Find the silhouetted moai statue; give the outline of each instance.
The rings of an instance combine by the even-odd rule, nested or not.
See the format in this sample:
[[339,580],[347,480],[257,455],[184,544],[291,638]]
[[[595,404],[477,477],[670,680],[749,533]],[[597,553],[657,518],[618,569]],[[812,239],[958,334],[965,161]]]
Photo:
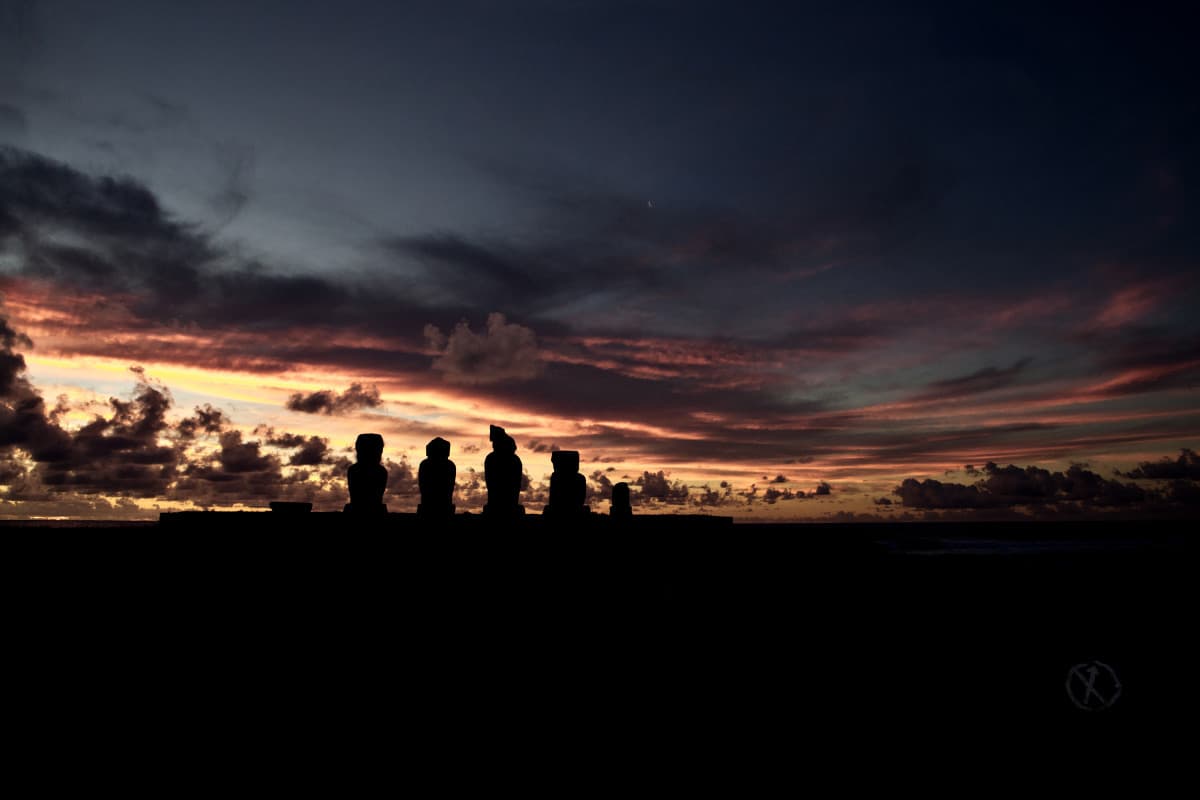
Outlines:
[[376,433],[365,433],[358,435],[355,444],[357,462],[348,468],[348,478],[350,503],[345,506],[344,511],[360,514],[379,514],[386,513],[386,507],[382,501],[387,482],[387,470],[381,464],[384,445],[383,437]]
[[524,509],[519,503],[523,472],[521,460],[516,454],[516,442],[500,427],[492,425],[489,437],[494,449],[485,459],[484,469],[488,500],[483,509],[485,514],[503,517],[524,514]]
[[434,518],[452,517],[454,513],[453,494],[455,486],[456,466],[449,458],[451,442],[437,436],[426,445],[426,457],[419,466],[418,479],[421,501],[417,510],[419,515]]
[[579,472],[579,451],[560,450],[552,453],[551,458],[554,470],[550,480],[549,502],[544,510],[543,514],[565,517],[580,516],[591,511],[586,504],[586,480]]
[[630,490],[628,484],[624,482],[620,482],[613,485],[611,502],[610,517],[615,518],[630,518],[632,515],[632,510],[630,496]]

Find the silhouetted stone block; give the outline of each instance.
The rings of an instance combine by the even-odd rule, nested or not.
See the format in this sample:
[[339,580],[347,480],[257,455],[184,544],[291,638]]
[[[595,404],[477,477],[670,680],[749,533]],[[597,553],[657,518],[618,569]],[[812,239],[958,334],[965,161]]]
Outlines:
[[453,497],[456,473],[456,466],[449,458],[451,446],[449,441],[438,437],[429,442],[426,447],[426,458],[421,462],[418,472],[418,481],[421,498],[417,513],[423,516],[436,518],[452,516],[454,512]]
[[579,472],[579,452],[562,450],[551,453],[551,459],[554,469],[550,482],[550,494],[548,504],[544,510],[544,514],[562,517],[574,517],[583,515],[591,511],[586,504],[586,480]]
[[490,516],[500,518],[524,514],[524,509],[519,503],[523,472],[522,462],[516,454],[517,447],[514,439],[506,433],[502,427],[491,425],[489,437],[494,450],[486,457],[484,467],[487,498],[483,511]]
[[355,443],[357,462],[348,468],[348,485],[351,502],[344,507],[344,511],[359,514],[381,514],[387,511],[382,499],[387,483],[387,470],[381,464],[384,445],[383,437],[376,433],[363,433],[358,436]]
[[627,483],[620,482],[613,485],[611,503],[610,516],[614,518],[628,518],[632,516],[630,489]]

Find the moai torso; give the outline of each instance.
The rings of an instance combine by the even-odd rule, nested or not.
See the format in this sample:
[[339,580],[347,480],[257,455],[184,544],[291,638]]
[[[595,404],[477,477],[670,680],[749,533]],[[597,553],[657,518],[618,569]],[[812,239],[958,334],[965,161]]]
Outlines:
[[488,500],[485,510],[492,512],[516,512],[520,509],[519,500],[523,473],[522,462],[516,454],[516,442],[501,429],[493,425],[491,433],[494,451],[485,458],[484,468]]
[[630,489],[627,483],[623,482],[618,482],[613,486],[612,493],[610,515],[612,517],[624,517],[632,515],[632,511],[630,493]]
[[377,434],[360,434],[356,441],[357,462],[349,467],[347,474],[351,508],[361,511],[380,510],[383,505],[382,499],[387,483],[387,470],[381,465],[383,446],[383,438]]
[[550,496],[547,511],[564,514],[582,514],[586,507],[586,481],[583,475],[579,473],[579,453],[575,451],[557,451],[551,454],[554,471],[550,480]]
[[427,457],[421,462],[418,472],[418,482],[421,498],[421,504],[418,510],[428,513],[453,513],[453,496],[456,474],[455,464],[449,460],[450,443],[438,437],[427,444],[426,451]]

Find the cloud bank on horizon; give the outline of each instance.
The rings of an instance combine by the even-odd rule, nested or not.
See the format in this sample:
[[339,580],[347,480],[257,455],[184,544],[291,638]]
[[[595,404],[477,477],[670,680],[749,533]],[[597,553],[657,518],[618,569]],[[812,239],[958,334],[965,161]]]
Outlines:
[[[364,4],[364,19],[340,18],[332,8],[293,10],[289,37],[266,44],[274,12],[223,5],[164,10],[134,1],[84,19],[72,3],[1,2],[0,15],[0,316],[4,316],[0,409],[0,515],[149,515],[155,503],[219,506],[298,498],[337,508],[354,433],[377,429],[388,442],[395,505],[415,504],[412,461],[437,434],[454,441],[462,508],[478,502],[488,423],[502,423],[524,449],[535,507],[555,448],[580,449],[595,503],[625,479],[649,510],[712,509],[761,519],[1178,512],[1194,502],[1200,424],[1195,205],[1197,100],[1179,87],[1181,34],[1149,11],[1099,11],[1083,22],[1048,14],[1033,23],[1009,9],[896,17],[885,9],[853,20],[806,10],[747,12],[691,4],[682,30],[677,7],[528,4],[521,26],[473,3],[457,24],[446,11]],[[406,48],[373,38],[374,30],[406,30]],[[237,22],[231,39],[197,18]],[[128,59],[103,41],[120,29]],[[266,54],[279,71],[249,68]]]

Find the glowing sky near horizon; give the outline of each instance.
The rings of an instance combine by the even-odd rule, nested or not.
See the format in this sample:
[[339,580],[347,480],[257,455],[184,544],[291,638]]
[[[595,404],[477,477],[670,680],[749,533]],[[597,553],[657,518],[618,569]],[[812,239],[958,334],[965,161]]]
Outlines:
[[[1148,7],[1070,15],[1012,7],[840,10],[814,5],[647,2],[182,3],[0,0],[0,318],[6,319],[5,374],[14,376],[0,416],[0,516],[153,516],[156,508],[264,506],[268,499],[311,499],[324,509],[343,503],[345,459],[358,431],[383,433],[393,473],[392,508],[416,505],[410,476],[431,437],[450,438],[460,477],[459,508],[478,509],[489,423],[514,435],[531,482],[526,504],[540,511],[553,448],[578,449],[599,510],[607,483],[634,483],[644,511],[724,513],[748,519],[896,518],[908,512],[998,513],[1083,503],[1085,512],[1139,509],[1145,498],[1120,486],[1167,492],[1166,475],[1136,465],[1180,457],[1200,446],[1200,321],[1197,317],[1197,97],[1185,87],[1188,44],[1177,21]],[[1062,472],[1057,501],[984,466],[990,462]],[[989,499],[944,490],[898,492],[906,478],[988,487]],[[36,426],[15,409],[37,396],[45,404]],[[1075,463],[1103,481],[1082,493]],[[196,429],[206,407],[221,411],[220,422]]]

